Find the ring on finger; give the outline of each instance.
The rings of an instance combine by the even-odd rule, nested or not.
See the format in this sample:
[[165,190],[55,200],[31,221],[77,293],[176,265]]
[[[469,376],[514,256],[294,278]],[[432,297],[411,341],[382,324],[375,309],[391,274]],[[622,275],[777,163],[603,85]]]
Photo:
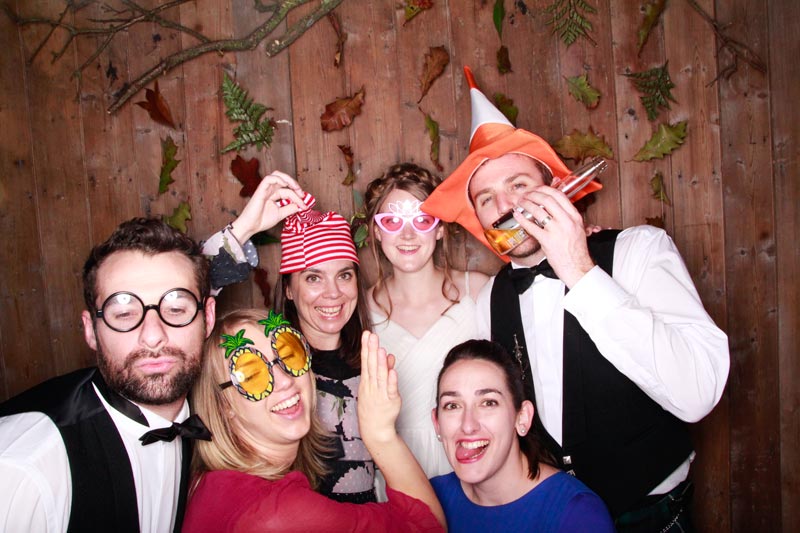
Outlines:
[[546,225],[550,221],[552,220],[552,216],[548,214],[543,218],[541,220],[537,221],[537,225],[541,228],[543,229]]

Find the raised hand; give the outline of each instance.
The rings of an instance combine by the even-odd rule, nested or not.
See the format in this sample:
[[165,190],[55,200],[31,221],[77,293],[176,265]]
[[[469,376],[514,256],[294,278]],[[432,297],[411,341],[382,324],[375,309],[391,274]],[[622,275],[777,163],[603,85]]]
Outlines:
[[[232,224],[232,232],[240,243],[244,243],[254,234],[271,228],[290,215],[307,208],[302,199],[305,195],[299,184],[291,176],[279,171],[274,171],[262,179],[251,198],[245,206],[240,215]],[[288,200],[287,204],[282,206],[278,204],[282,200]]]
[[365,444],[371,448],[376,444],[385,443],[397,438],[395,423],[401,407],[401,398],[398,391],[397,373],[394,369],[394,357],[386,354],[385,350],[379,346],[378,336],[368,331],[362,333],[361,364],[361,375],[357,408],[360,432]]

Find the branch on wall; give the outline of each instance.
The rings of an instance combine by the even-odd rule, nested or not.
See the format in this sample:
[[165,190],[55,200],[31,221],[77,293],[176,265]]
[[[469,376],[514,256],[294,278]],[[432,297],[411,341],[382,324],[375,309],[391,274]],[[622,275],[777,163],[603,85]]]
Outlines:
[[[125,84],[114,96],[114,101],[108,109],[109,114],[115,113],[143,88],[160,76],[186,62],[211,52],[220,53],[253,50],[284,21],[290,11],[313,0],[278,0],[266,5],[257,0],[255,7],[257,11],[272,13],[268,19],[249,34],[239,39],[211,40],[197,31],[161,17],[162,12],[185,3],[190,0],[173,0],[153,9],[143,8],[132,0],[121,0],[126,10],[115,10],[104,3],[104,9],[114,15],[108,18],[90,20],[95,26],[80,27],[63,22],[69,10],[75,13],[92,2],[69,2],[57,18],[20,17],[4,3],[2,8],[17,26],[48,25],[50,29],[27,61],[31,64],[58,28],[67,31],[67,38],[59,50],[53,54],[53,61],[60,59],[74,39],[84,36],[101,38],[100,43],[93,53],[79,66],[74,75],[79,76],[82,71],[99,57],[118,33],[142,22],[154,23],[164,28],[188,34],[198,40],[199,44],[171,54],[133,80]],[[285,33],[271,42],[266,48],[267,55],[271,57],[288,47],[320,19],[324,17],[339,5],[344,0],[322,0],[316,9],[289,27]]]
[[690,5],[712,28],[715,34],[721,43],[720,50],[726,50],[733,55],[733,62],[721,69],[718,75],[711,83],[712,84],[720,78],[728,79],[737,71],[739,59],[743,61],[762,74],[766,74],[767,70],[766,64],[757,53],[744,43],[727,35],[725,27],[712,17],[694,0],[686,0]]

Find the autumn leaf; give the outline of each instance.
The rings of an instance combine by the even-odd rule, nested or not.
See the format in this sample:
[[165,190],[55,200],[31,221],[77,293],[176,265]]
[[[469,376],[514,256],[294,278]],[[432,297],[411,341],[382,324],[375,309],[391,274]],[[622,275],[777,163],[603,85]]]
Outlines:
[[653,0],[644,5],[644,16],[637,34],[638,55],[640,54],[649,37],[650,33],[657,23],[666,6],[666,0]]
[[176,129],[169,106],[166,101],[162,96],[159,90],[157,79],[154,84],[154,90],[146,89],[145,94],[146,101],[136,102],[136,104],[146,110],[150,116],[152,120],[160,124]]
[[430,47],[428,52],[425,54],[423,71],[420,77],[421,95],[417,103],[418,103],[425,97],[433,83],[444,71],[450,60],[449,54],[443,45],[438,47]]
[[519,111],[517,107],[514,104],[514,100],[508,97],[504,94],[498,92],[493,95],[494,104],[515,127]]
[[365,213],[362,211],[356,211],[350,218],[350,225],[352,238],[357,248],[365,248],[368,244],[368,226]]
[[561,156],[567,159],[572,159],[577,161],[581,161],[588,157],[599,156],[609,159],[613,159],[613,152],[603,138],[595,134],[591,126],[587,134],[576,130],[556,142],[553,147]]
[[354,167],[354,155],[351,146],[347,145],[338,145],[338,147],[343,154],[348,168],[348,173],[344,180],[343,179],[342,185],[348,186],[353,184],[355,180]]
[[646,224],[663,229],[665,229],[665,219],[663,215],[662,216],[652,217],[645,217]]
[[506,74],[513,71],[512,69],[509,56],[509,52],[507,47],[503,45],[498,49],[497,54],[497,66],[499,74]]
[[268,274],[266,270],[257,266],[254,270],[254,282],[259,288],[264,300],[264,305],[267,309],[272,307],[271,288],[268,278]]
[[336,100],[326,105],[325,111],[320,117],[322,129],[327,132],[340,130],[350,125],[355,116],[359,115],[365,98],[365,87],[363,86],[355,95],[336,99]]
[[163,216],[162,219],[166,224],[185,234],[188,230],[186,221],[191,220],[191,207],[187,202],[183,201],[173,210],[173,213],[169,216]]
[[347,34],[341,28],[341,24],[338,16],[336,13],[330,12],[327,17],[333,28],[337,36],[336,49],[334,57],[334,66],[338,68],[343,60],[344,46],[347,39]]
[[404,13],[405,21],[403,26],[423,11],[430,9],[433,5],[433,0],[405,0]]
[[504,4],[504,0],[496,0],[494,5],[493,12],[493,22],[499,37],[502,42],[502,28],[504,19],[506,14]]
[[440,145],[439,124],[431,116],[420,109],[420,112],[424,115],[425,125],[431,142],[430,153],[430,159],[440,173],[444,170],[439,161]]
[[231,161],[230,168],[232,173],[243,186],[238,194],[242,197],[252,197],[257,187],[261,181],[261,177],[259,171],[259,159],[253,158],[246,160],[237,154],[235,159]]
[[669,154],[679,147],[685,140],[687,133],[687,127],[688,121],[682,121],[675,124],[666,125],[662,123],[658,129],[633,158],[633,160],[641,162],[656,159],[660,159]]
[[177,147],[172,138],[168,135],[166,139],[162,139],[161,143],[162,153],[162,164],[160,172],[158,195],[167,192],[170,184],[175,182],[171,175],[173,171],[181,161],[174,158],[177,152]]
[[579,102],[583,104],[589,109],[594,109],[599,105],[600,92],[592,86],[589,83],[587,74],[582,74],[584,75],[565,78],[567,80],[569,93]]
[[668,205],[672,205],[666,191],[663,175],[661,172],[656,172],[652,178],[650,179],[650,183],[653,195],[653,199],[654,198]]

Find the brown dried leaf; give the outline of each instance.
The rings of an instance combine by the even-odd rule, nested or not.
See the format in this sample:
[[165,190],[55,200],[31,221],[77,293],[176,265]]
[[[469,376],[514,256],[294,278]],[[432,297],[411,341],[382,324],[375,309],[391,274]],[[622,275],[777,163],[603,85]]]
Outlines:
[[497,64],[498,72],[503,75],[512,72],[508,48],[504,45],[498,49],[497,54]]
[[243,186],[239,193],[241,197],[251,197],[254,193],[261,180],[259,169],[259,160],[255,158],[247,160],[238,155],[230,164],[230,169],[232,173]]
[[344,180],[343,179],[342,185],[348,186],[353,184],[355,180],[354,166],[354,155],[352,149],[349,145],[338,145],[338,147],[343,154],[348,168],[348,173]]
[[327,17],[333,28],[337,36],[336,51],[334,57],[334,66],[338,68],[343,60],[344,46],[348,36],[341,28],[341,24],[338,16],[336,13],[330,12]]
[[428,52],[425,54],[423,71],[420,77],[421,95],[417,103],[421,102],[428,92],[434,81],[443,73],[445,68],[449,63],[450,58],[448,53],[443,45],[438,47],[430,47]]
[[645,217],[646,224],[663,229],[665,229],[665,220],[663,214],[662,216],[652,217]]
[[146,89],[145,93],[146,101],[136,102],[136,104],[146,110],[152,119],[158,123],[176,129],[169,106],[166,101],[162,96],[159,90],[157,79],[154,84],[154,90]]
[[333,131],[340,130],[348,126],[352,123],[353,118],[361,113],[361,108],[364,103],[365,95],[365,87],[363,86],[355,95],[347,97],[339,98],[325,106],[325,112],[320,116],[322,131]]
[[651,189],[653,198],[658,200],[671,206],[671,202],[665,187],[663,174],[660,172],[656,172],[650,180]]

